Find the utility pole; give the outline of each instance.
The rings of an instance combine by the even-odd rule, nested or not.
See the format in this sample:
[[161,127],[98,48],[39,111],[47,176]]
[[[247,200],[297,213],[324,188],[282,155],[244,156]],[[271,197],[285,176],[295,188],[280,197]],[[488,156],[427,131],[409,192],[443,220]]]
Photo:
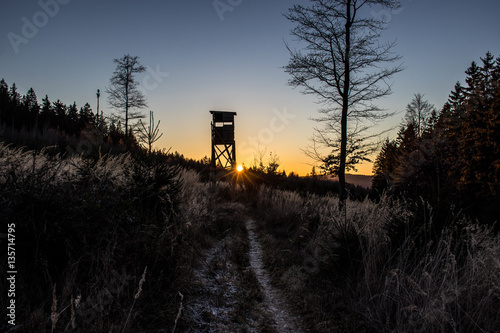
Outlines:
[[96,94],[97,96],[97,104],[96,119],[96,123],[98,126],[99,122],[99,102],[100,94],[100,90],[98,89]]

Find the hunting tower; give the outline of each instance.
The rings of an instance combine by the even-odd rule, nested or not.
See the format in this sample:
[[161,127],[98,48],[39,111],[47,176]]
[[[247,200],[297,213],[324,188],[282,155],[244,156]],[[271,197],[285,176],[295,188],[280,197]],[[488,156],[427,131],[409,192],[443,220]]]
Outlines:
[[234,116],[236,116],[236,112],[218,111],[209,111],[212,115],[211,130],[212,141],[211,156],[211,168],[213,172],[217,167],[221,167],[225,169],[230,169],[236,167],[236,153],[234,129]]

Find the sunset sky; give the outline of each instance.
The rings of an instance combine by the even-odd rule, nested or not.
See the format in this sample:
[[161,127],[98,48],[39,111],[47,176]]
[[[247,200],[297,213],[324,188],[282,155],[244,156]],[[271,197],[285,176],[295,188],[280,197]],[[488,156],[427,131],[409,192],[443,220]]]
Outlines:
[[[76,102],[79,108],[87,102],[96,110],[96,90],[101,89],[101,108],[106,116],[114,112],[108,103],[105,91],[115,67],[113,60],[127,54],[137,56],[148,71],[139,77],[142,89],[146,92],[149,106],[143,113],[152,110],[161,123],[162,138],[157,145],[197,159],[210,155],[210,110],[237,111],[236,124],[237,161],[250,165],[259,150],[267,157],[271,151],[279,156],[282,170],[299,172],[300,176],[310,172],[312,161],[302,151],[308,144],[316,123],[309,118],[316,116],[318,107],[313,96],[307,96],[287,85],[288,76],[282,69],[289,61],[285,41],[293,47],[297,44],[290,35],[291,24],[282,16],[292,4],[308,4],[307,0],[163,0],[129,1],[63,0],[4,0],[1,5],[0,20],[0,76],[10,85],[15,82],[21,95],[33,86],[40,102],[46,94],[53,103],[58,99],[67,104]],[[377,102],[381,106],[400,113],[374,129],[380,131],[400,124],[406,105],[418,91],[440,110],[457,80],[463,82],[466,68],[489,51],[496,57],[500,55],[500,0],[402,0],[402,9],[392,12],[371,11],[368,15],[385,15],[388,20],[387,30],[383,34],[384,40],[397,40],[396,52],[401,55],[406,70],[393,77],[393,94]],[[359,165],[359,174],[371,174],[371,164]],[[394,137],[397,129],[389,134]]]

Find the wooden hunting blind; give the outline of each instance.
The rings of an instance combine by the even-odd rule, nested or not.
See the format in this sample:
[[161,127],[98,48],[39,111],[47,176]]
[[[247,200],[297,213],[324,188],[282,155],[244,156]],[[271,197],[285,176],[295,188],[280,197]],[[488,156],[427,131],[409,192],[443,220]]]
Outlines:
[[212,141],[211,158],[212,171],[219,167],[226,169],[230,169],[236,167],[236,151],[235,146],[234,123],[234,116],[236,116],[236,112],[220,111],[209,111],[212,115],[211,130]]

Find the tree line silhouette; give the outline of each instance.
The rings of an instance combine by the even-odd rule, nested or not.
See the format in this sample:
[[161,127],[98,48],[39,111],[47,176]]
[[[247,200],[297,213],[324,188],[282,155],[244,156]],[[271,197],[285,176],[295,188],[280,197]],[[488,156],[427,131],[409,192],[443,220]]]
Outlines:
[[[128,151],[139,153],[149,154],[151,159],[166,161],[170,164],[199,171],[203,180],[208,180],[207,166],[211,163],[208,157],[198,160],[189,158],[177,152],[149,151],[147,145],[145,150],[141,149],[139,144],[141,133],[133,130],[125,134],[125,127],[120,120],[111,119],[104,117],[103,113],[98,114],[93,111],[89,103],[80,108],[74,103],[67,105],[58,100],[52,103],[47,95],[43,98],[40,106],[34,89],[30,88],[26,94],[21,97],[14,82],[10,87],[3,78],[0,82],[0,138],[17,146],[22,146],[28,149],[41,149],[50,146],[54,147],[50,152],[66,154],[76,153],[91,157],[97,157],[99,152],[103,154],[108,152],[117,153]],[[257,188],[260,184],[298,191],[302,193],[310,192],[319,194],[338,193],[338,183],[323,179],[317,175],[310,177],[299,177],[293,173],[287,176],[284,172],[278,173],[279,162],[270,161],[266,165],[261,160],[259,165],[258,163],[246,170],[248,187]],[[368,191],[359,187],[348,185],[352,198],[363,199]]]
[[385,141],[374,164],[373,189],[380,193],[384,191],[415,198],[420,197],[431,203],[436,212],[444,218],[452,207],[460,207],[465,212],[483,221],[493,223],[499,215],[500,199],[500,57],[496,58],[488,51],[479,65],[474,61],[466,71],[466,87],[457,82],[446,103],[439,113],[417,94],[412,102],[407,108],[407,114],[396,139]]
[[[375,197],[385,192],[415,199],[421,198],[430,203],[438,216],[444,220],[454,206],[484,222],[493,223],[500,212],[500,59],[487,52],[480,66],[474,61],[466,71],[465,86],[457,82],[446,103],[439,112],[418,93],[408,106],[406,115],[396,138],[385,140],[374,164],[372,190]],[[80,154],[90,153],[96,154],[98,150],[120,152],[140,147],[133,131],[126,136],[122,123],[95,113],[88,103],[78,109],[76,103],[68,105],[58,100],[52,103],[46,95],[39,104],[35,91],[32,87],[21,97],[14,82],[10,88],[3,78],[0,82],[0,135],[5,141],[35,149],[52,145],[57,147],[57,152],[75,151]],[[209,162],[206,158],[200,161],[188,159],[176,152],[160,157],[202,172]],[[307,186],[307,192],[314,192],[318,182],[313,182]],[[283,185],[275,176],[272,181]],[[285,177],[297,181],[296,177]],[[295,190],[301,186],[292,186]]]
[[59,99],[52,103],[47,95],[39,103],[34,89],[30,88],[25,95],[21,96],[14,82],[10,87],[3,78],[0,82],[0,133],[5,141],[31,148],[40,148],[49,145],[57,145],[60,151],[75,150],[79,153],[90,151],[92,146],[98,147],[103,146],[120,150],[124,150],[126,146],[132,147],[137,146],[137,140],[134,134],[126,136],[121,122],[105,118],[102,112],[98,114],[93,111],[89,103],[79,108],[75,102],[69,105],[64,104]]
[[[94,112],[88,102],[82,107],[78,108],[75,101],[69,106],[58,100],[52,103],[47,95],[42,99],[40,104],[33,88],[29,89],[26,94],[21,96],[14,82],[10,87],[3,78],[0,82],[0,138],[6,142],[32,149],[37,149],[53,147],[47,151],[66,154],[73,153],[88,155],[95,155],[98,151],[120,153],[125,151],[144,152],[141,148],[145,148],[148,154],[152,155],[152,144],[160,138],[163,133],[159,133],[159,123],[154,123],[153,111],[150,111],[149,125],[145,125],[141,120],[133,126],[123,126],[122,121],[126,124],[126,120],[143,118],[134,113],[134,118],[113,115],[106,118],[102,112]],[[179,159],[180,153],[170,154],[172,158]],[[185,159],[188,164],[195,162]]]

